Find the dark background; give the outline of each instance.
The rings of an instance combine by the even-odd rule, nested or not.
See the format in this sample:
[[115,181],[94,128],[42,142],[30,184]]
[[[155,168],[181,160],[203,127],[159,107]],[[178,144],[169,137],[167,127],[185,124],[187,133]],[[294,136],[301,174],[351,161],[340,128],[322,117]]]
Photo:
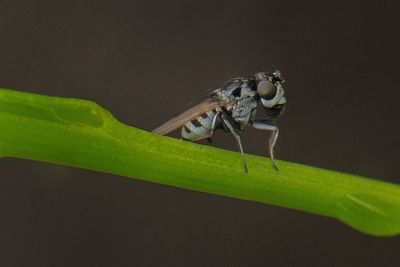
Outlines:
[[[398,158],[400,67],[400,43],[398,6],[390,2],[346,1],[231,1],[227,0],[199,1],[23,1],[0,0],[0,87],[60,96],[92,99],[108,109],[123,122],[150,130],[184,110],[195,97],[219,82],[238,75],[248,75],[260,70],[271,70],[275,63],[287,80],[288,109],[279,122],[281,133],[276,150],[277,158],[397,182],[400,169]],[[290,265],[305,266],[392,266],[400,263],[400,237],[378,238],[364,235],[334,220],[283,208],[178,189],[107,174],[17,159],[0,159],[0,266],[280,266]],[[244,135],[244,146],[248,153],[264,155],[266,134],[249,128]],[[214,139],[214,145],[236,150],[236,144],[231,137],[219,132]]]

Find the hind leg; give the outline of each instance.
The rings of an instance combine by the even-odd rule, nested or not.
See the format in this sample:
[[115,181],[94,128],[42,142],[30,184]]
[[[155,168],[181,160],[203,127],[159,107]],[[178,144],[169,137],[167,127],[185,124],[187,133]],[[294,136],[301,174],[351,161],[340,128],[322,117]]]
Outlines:
[[226,117],[228,115],[224,114],[223,115],[223,119],[222,117],[223,122],[235,138],[236,139],[240,150],[242,155],[242,160],[245,171],[248,172],[248,168],[246,158],[242,145],[240,136],[238,132],[235,128]]

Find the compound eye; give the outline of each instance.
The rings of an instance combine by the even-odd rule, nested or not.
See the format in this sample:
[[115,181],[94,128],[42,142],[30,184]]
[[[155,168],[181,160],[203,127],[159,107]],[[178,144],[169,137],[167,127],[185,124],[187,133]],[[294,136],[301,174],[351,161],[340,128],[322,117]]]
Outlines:
[[277,91],[277,88],[271,81],[267,80],[263,80],[259,82],[257,86],[257,91],[259,96],[267,100],[273,99],[276,95]]

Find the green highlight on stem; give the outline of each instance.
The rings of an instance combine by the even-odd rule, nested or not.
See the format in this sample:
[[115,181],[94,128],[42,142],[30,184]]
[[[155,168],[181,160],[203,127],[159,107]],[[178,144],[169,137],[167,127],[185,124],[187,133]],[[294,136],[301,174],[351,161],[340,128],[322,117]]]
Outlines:
[[0,89],[0,157],[12,157],[29,159],[105,172],[182,188],[248,200],[256,201],[300,210],[335,218],[365,233],[380,236],[396,235],[400,232],[400,185],[284,161],[277,161],[280,170],[275,172],[268,158],[251,155],[247,156],[249,173],[244,172],[239,153],[153,134],[124,124],[116,120],[112,114],[95,103],[87,100],[53,97],[27,93],[4,89]]

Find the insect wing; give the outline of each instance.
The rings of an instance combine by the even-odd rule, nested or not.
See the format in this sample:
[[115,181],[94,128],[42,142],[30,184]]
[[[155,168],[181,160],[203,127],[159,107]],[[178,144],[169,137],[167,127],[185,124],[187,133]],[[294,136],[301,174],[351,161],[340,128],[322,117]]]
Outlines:
[[153,130],[153,133],[164,135],[169,133],[181,127],[186,123],[194,119],[210,110],[212,110],[218,107],[220,107],[220,103],[217,101],[212,99],[208,99],[196,105],[174,118],[168,121],[162,125],[157,128]]

